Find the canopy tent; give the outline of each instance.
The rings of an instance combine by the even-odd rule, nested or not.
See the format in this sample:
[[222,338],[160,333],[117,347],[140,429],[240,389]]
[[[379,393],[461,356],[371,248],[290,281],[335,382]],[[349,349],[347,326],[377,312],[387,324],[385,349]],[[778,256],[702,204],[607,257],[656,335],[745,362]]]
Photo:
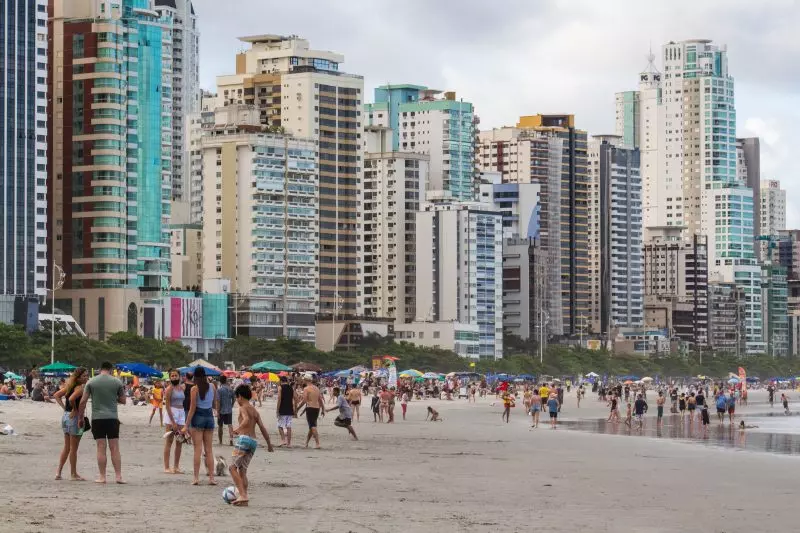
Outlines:
[[195,369],[202,367],[205,371],[206,376],[219,376],[221,373],[221,371],[215,368],[211,368],[201,365],[192,366],[182,367],[178,369],[182,375],[190,372],[193,373],[197,370]]
[[598,374],[594,372],[590,372],[586,374],[585,373],[585,377],[594,378],[599,377],[599,374]]
[[130,362],[132,363],[123,363],[115,365],[117,369],[139,377],[149,377],[162,378],[162,371],[161,371],[142,363]]
[[322,368],[321,366],[313,363],[305,362],[299,362],[292,365],[291,366],[292,369],[302,372],[314,372],[316,373],[321,372]]
[[44,376],[65,376],[74,371],[76,367],[72,365],[66,363],[60,362],[55,362],[55,363],[41,367],[40,370]]
[[289,371],[294,370],[288,366],[275,361],[269,361],[263,361],[258,363],[251,366],[251,370],[256,371],[268,371],[272,372]]

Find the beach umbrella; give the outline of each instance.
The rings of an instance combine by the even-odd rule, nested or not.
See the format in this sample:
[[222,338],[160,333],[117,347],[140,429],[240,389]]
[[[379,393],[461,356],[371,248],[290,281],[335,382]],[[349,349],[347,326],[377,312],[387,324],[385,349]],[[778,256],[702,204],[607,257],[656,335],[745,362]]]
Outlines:
[[586,377],[590,377],[594,378],[599,377],[599,374],[598,374],[594,372],[590,372],[585,375]]
[[[189,363],[186,367],[194,367],[201,366],[207,369],[212,369],[218,372],[222,372],[220,368],[212,364],[205,359],[199,358]],[[211,375],[208,372],[207,375]]]
[[222,375],[226,376],[226,378],[233,378],[237,376],[238,374],[236,371],[232,370],[224,370],[222,373]]
[[645,382],[649,382],[653,381],[653,378],[651,377],[644,377],[639,381]]
[[292,369],[302,372],[309,371],[317,373],[323,370],[321,366],[316,364],[305,362],[299,362],[292,365],[291,366]]
[[123,372],[126,372],[139,377],[152,377],[161,378],[163,373],[161,371],[142,363],[124,363],[115,365],[117,369]]
[[65,373],[74,371],[76,366],[61,362],[55,362],[55,363],[41,367],[39,371],[46,373]]
[[278,375],[274,373],[269,373],[267,378],[269,382],[277,383],[280,382],[280,379]]
[[288,366],[275,361],[269,361],[263,361],[251,366],[251,370],[258,371],[267,371],[274,372],[285,371],[289,371],[294,370]]
[[729,384],[737,384],[739,383],[739,379],[735,377],[731,377],[728,381]]
[[4,374],[6,379],[10,379],[12,380],[19,381],[24,379],[24,377],[14,373],[14,372],[9,371]]
[[432,372],[427,372],[420,376],[424,379],[437,379],[441,376],[439,374]]
[[402,376],[404,375],[408,377],[420,377],[424,374],[423,373],[415,369],[408,369],[406,370],[401,372],[398,374]]
[[631,380],[628,380],[624,381],[624,384],[629,385],[629,384],[633,384],[633,381]]
[[190,372],[193,373],[197,370],[196,369],[202,366],[205,370],[206,376],[219,376],[221,373],[221,371],[213,368],[206,367],[201,365],[191,367],[187,366],[188,367],[182,367],[178,369],[181,374],[185,374]]

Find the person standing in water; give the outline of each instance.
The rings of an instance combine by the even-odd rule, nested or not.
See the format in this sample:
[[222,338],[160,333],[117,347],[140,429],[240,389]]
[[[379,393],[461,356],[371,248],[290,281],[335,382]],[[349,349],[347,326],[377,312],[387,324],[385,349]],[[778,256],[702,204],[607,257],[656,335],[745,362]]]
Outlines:
[[657,426],[663,425],[663,421],[664,407],[666,400],[666,398],[663,391],[659,391],[657,401]]

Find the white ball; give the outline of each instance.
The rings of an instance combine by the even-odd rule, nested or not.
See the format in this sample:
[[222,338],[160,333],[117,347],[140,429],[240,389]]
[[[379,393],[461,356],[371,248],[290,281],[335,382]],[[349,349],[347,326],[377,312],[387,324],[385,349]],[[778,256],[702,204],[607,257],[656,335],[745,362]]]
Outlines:
[[239,497],[238,491],[235,486],[230,486],[222,490],[222,497],[226,503],[230,504]]

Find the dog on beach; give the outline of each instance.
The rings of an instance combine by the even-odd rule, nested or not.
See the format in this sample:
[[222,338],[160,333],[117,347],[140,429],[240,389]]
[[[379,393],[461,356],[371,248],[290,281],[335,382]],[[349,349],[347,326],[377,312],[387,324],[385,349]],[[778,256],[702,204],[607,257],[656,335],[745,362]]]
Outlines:
[[224,458],[220,455],[215,457],[215,476],[225,476],[228,469],[228,466]]

